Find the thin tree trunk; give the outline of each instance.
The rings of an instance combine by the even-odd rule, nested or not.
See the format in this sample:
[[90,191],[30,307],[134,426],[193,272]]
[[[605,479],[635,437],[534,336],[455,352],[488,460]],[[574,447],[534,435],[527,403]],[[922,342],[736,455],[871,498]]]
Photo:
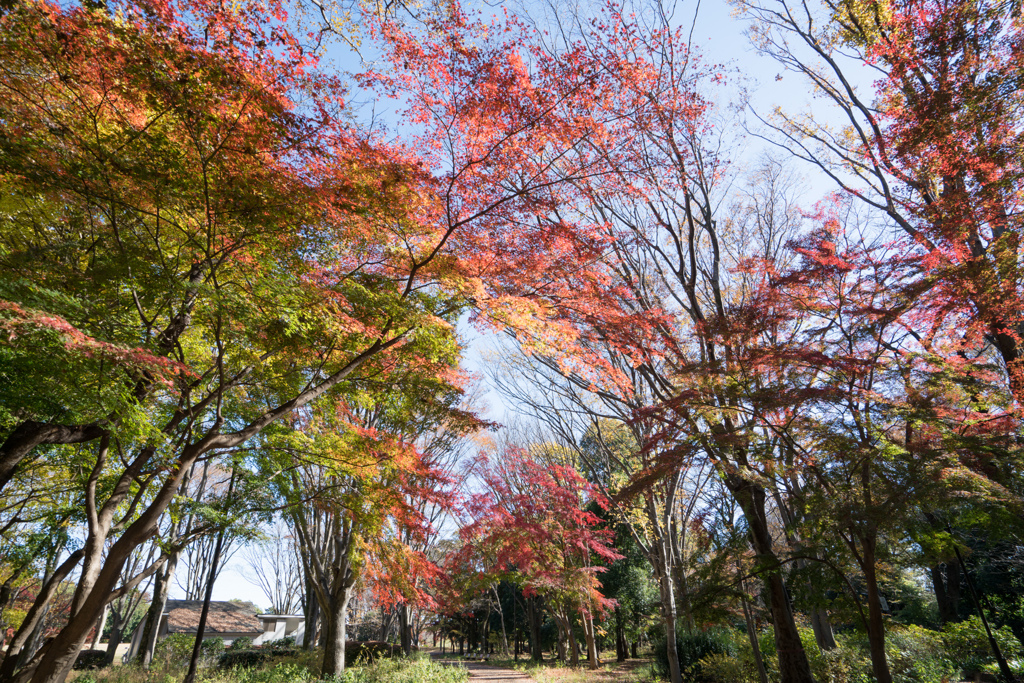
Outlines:
[[765,510],[766,495],[764,488],[731,474],[726,476],[726,483],[742,510],[747,521],[751,542],[766,591],[775,634],[779,663],[780,683],[815,683],[805,651],[797,629],[781,570],[781,565],[775,552]]
[[620,663],[626,661],[627,657],[627,648],[625,639],[623,622],[620,606],[616,605],[614,612],[615,617],[616,649],[616,661]]
[[958,548],[954,548],[958,560],[963,570],[963,574],[970,594],[984,627],[989,641],[990,646],[996,659],[1001,672],[1001,676],[1005,683],[1010,683],[1015,681],[1015,677],[1009,667],[1007,662],[1000,649],[998,643],[993,635],[986,615],[982,607],[980,598],[961,555]]
[[501,604],[500,597],[498,593],[496,584],[492,584],[492,589],[495,594],[497,609],[499,616],[502,632],[502,639],[503,657],[507,658],[509,654],[508,640],[505,626],[503,610]]
[[543,654],[541,646],[540,633],[540,620],[539,609],[537,605],[537,595],[527,598],[528,615],[530,634],[530,642],[532,659],[537,662],[543,662]]
[[[227,522],[219,530],[215,547],[210,563],[201,613],[195,641],[190,659],[188,671],[182,683],[194,683],[198,663],[201,652],[213,589],[218,573],[218,569],[227,529]],[[226,506],[229,510],[232,502],[235,480],[235,469],[232,467],[226,499]],[[207,473],[204,468],[204,481]]]
[[885,632],[876,571],[875,552],[875,538],[861,538],[863,558],[862,569],[864,574],[868,605],[868,622],[867,629],[872,668],[875,679],[879,683],[892,683],[892,676],[889,668],[885,651]]
[[748,639],[751,645],[752,651],[757,669],[760,683],[769,683],[762,656],[759,644],[758,636],[752,613],[746,597],[746,590],[741,578],[740,585],[742,607],[744,615]]
[[105,661],[107,666],[114,664],[116,657],[116,652],[122,641],[124,624],[120,614],[115,609],[113,612],[110,636],[107,644]]
[[103,610],[96,624],[94,637],[91,646],[93,650],[98,649],[98,646],[101,640],[103,630],[104,630],[109,610],[109,604],[104,606]]
[[217,574],[217,566],[219,562],[226,529],[222,527],[219,533],[212,560],[210,564],[210,568],[194,645],[190,659],[188,671],[182,683],[194,683],[197,668],[202,649],[212,593]]
[[574,668],[579,666],[579,647],[572,626],[571,621],[567,613],[563,614],[564,628],[568,640],[568,644],[571,654],[571,664]]
[[159,636],[160,625],[168,597],[170,583],[173,579],[180,552],[174,551],[169,556],[165,567],[157,573],[154,587],[153,600],[147,613],[143,632],[135,658],[142,668],[148,670],[151,664]]
[[682,679],[677,648],[676,625],[676,613],[673,586],[671,578],[666,571],[656,568],[658,572],[659,586],[661,596],[660,609],[666,636],[666,652],[669,669],[669,679],[671,683],[682,683]]
[[583,613],[582,616],[586,641],[589,666],[590,670],[595,670],[599,668],[600,662],[596,646],[595,630],[592,617],[587,613]]
[[557,651],[557,659],[564,664],[567,662],[565,639],[566,640],[564,623],[560,617],[556,616],[555,619],[557,631],[557,643],[556,647]]

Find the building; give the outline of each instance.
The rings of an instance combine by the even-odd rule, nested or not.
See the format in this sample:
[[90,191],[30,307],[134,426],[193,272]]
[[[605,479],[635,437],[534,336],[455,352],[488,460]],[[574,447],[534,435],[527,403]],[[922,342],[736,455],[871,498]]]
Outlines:
[[[244,637],[255,639],[265,636],[265,628],[253,610],[249,606],[227,601],[211,601],[203,639],[222,638],[226,647],[235,640]],[[193,634],[197,633],[203,602],[199,600],[167,600],[158,631],[158,641],[176,633]],[[133,632],[130,649],[125,660],[131,660],[135,655],[140,645],[145,624],[144,620]]]
[[296,645],[302,645],[304,634],[304,615],[298,615],[262,614],[257,616],[262,625],[263,633],[254,640],[254,645],[262,645],[288,638],[294,638]]

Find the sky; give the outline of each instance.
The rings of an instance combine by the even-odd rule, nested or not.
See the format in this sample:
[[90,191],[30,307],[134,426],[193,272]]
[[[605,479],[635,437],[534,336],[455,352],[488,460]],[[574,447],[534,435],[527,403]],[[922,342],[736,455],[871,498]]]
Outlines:
[[[730,4],[721,0],[688,1],[679,3],[674,19],[689,30],[692,22],[692,44],[702,54],[707,64],[724,67],[726,85],[717,103],[719,115],[727,119],[746,116],[742,110],[735,107],[741,91],[748,93],[751,106],[764,116],[780,105],[790,110],[808,107],[818,109],[799,75],[786,71],[769,58],[758,55],[746,37],[747,19],[733,15]],[[489,385],[485,369],[488,351],[500,342],[493,334],[475,329],[464,318],[458,328],[468,347],[463,366],[477,376],[482,384],[483,418],[505,425],[515,419],[515,406],[509,405],[497,391]],[[270,603],[256,585],[245,578],[244,549],[229,561],[215,584],[213,600],[239,599],[252,602],[264,608]],[[753,164],[766,147],[762,140],[741,133],[735,143],[735,161],[740,164]],[[814,179],[809,170],[796,166],[797,172],[807,171],[806,191],[809,203],[832,188]],[[343,66],[354,63],[351,57],[339,52],[332,55],[332,61]],[[183,592],[176,584],[170,593],[172,598],[183,598]],[[503,5],[490,3],[483,7],[497,13]]]

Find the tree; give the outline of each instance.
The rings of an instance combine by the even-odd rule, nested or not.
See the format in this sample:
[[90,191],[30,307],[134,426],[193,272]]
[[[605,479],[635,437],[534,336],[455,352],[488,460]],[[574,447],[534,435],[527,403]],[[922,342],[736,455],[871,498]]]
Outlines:
[[[7,223],[4,272],[45,274],[46,292],[24,287],[4,310],[15,320],[42,320],[65,339],[86,341],[84,378],[113,398],[77,409],[69,425],[26,405],[25,418],[7,424],[3,464],[13,473],[39,444],[89,442],[94,467],[89,486],[107,497],[89,505],[90,528],[77,595],[67,627],[19,675],[19,680],[61,680],[132,551],[153,534],[192,465],[215,451],[238,447],[274,423],[356,379],[385,370],[396,357],[426,351],[412,339],[448,325],[442,319],[472,299],[490,317],[544,329],[546,316],[528,282],[562,266],[558,256],[593,243],[593,233],[551,218],[551,208],[579,192],[577,183],[600,178],[604,158],[582,144],[612,125],[594,118],[590,85],[608,69],[574,70],[572,56],[542,62],[534,74],[510,56],[523,46],[524,34],[472,48],[448,49],[485,32],[457,12],[422,43],[392,26],[379,27],[396,73],[365,78],[410,102],[410,116],[426,127],[412,149],[385,145],[347,129],[338,116],[338,89],[280,24],[280,9],[253,2],[224,13],[185,3],[144,10],[139,6],[101,10],[28,4],[4,15],[5,47],[18,67],[4,71],[5,118],[22,122],[16,138],[6,137],[2,163],[10,201],[28,207]],[[29,354],[20,368],[48,360],[52,354]],[[84,243],[97,254],[80,272]],[[46,400],[59,405],[64,395],[58,382]],[[43,262],[38,255],[60,251],[68,258]],[[114,530],[118,535],[103,560],[101,550]],[[452,92],[449,77],[472,86]]]
[[459,530],[467,552],[488,571],[500,573],[511,567],[526,592],[543,596],[560,627],[570,637],[572,664],[577,665],[577,651],[571,623],[573,612],[579,612],[583,624],[590,668],[598,668],[593,619],[611,605],[601,592],[597,575],[607,569],[599,563],[622,558],[608,545],[613,535],[610,530],[597,528],[601,519],[584,508],[589,500],[606,507],[606,500],[573,469],[563,466],[542,464],[518,449],[504,451],[497,461],[481,460],[479,474],[489,490],[472,501],[470,508],[471,522]]
[[[921,315],[922,341],[932,352],[953,361],[975,355],[979,346],[989,345],[1003,362],[1008,390],[1019,397],[1020,278],[1017,272],[1020,226],[1016,207],[1022,178],[1019,148],[1021,95],[1015,86],[1020,69],[1021,23],[1013,4],[978,0],[898,1],[894,2],[826,1],[818,8],[781,1],[763,2],[738,2],[757,22],[757,47],[806,78],[838,109],[847,127],[841,136],[809,119],[782,112],[774,125],[795,155],[810,162],[835,181],[840,188],[889,218],[905,235],[904,249],[916,256],[916,275],[900,285],[905,298],[900,307],[915,307]],[[866,73],[877,79],[873,100],[858,87]],[[794,45],[809,47],[809,57]]]
[[[258,585],[266,598],[270,612],[277,614],[291,614],[300,609],[302,600],[302,574],[297,542],[283,519],[277,518],[264,537],[252,543],[243,556],[249,571],[245,573],[247,580]],[[313,629],[306,633],[304,645],[314,636]]]

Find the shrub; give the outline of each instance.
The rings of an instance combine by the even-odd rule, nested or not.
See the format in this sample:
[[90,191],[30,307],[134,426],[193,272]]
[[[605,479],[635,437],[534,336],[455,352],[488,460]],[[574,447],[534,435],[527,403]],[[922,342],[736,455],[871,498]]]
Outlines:
[[[963,672],[983,670],[987,665],[994,664],[995,660],[983,624],[978,616],[973,616],[969,619],[958,623],[948,624],[944,627],[941,637],[947,657],[952,664]],[[1002,653],[1008,661],[1024,656],[1024,651],[1008,626],[993,629],[993,634]]]
[[101,668],[106,664],[106,651],[94,649],[80,651],[73,665],[73,670],[91,670]]
[[246,650],[236,650],[232,648],[222,654],[218,658],[217,663],[218,667],[225,669],[242,668],[250,668],[255,667],[270,659],[271,653],[267,651],[263,650],[250,649]]
[[345,649],[345,659],[346,663],[365,662],[372,662],[382,658],[388,658],[401,655],[402,651],[400,646],[382,641],[347,641]]
[[279,663],[272,667],[260,669],[250,668],[242,668],[232,671],[231,678],[234,683],[304,683],[313,681],[318,678],[305,667],[295,663]]
[[160,663],[165,670],[187,667],[195,641],[195,635],[179,633],[169,635],[157,643],[154,653],[154,660]]
[[201,657],[207,660],[211,660],[215,658],[225,651],[225,648],[223,638],[219,637],[215,637],[213,638],[205,638],[201,646]]
[[253,638],[247,636],[243,636],[235,639],[227,649],[230,651],[245,650],[253,649]]
[[755,683],[758,679],[756,664],[748,647],[747,657],[739,657],[727,654],[712,654],[705,657],[700,660],[702,675],[707,682],[714,683]]
[[426,659],[386,659],[362,666],[347,669],[337,683],[462,683],[468,679],[468,673],[465,669],[445,666]]
[[[704,671],[702,660],[713,655],[724,655],[735,656],[737,651],[736,645],[730,633],[724,630],[710,630],[703,632],[693,633],[677,632],[676,644],[681,674],[684,679],[696,683],[709,683],[715,679],[709,677]],[[655,661],[662,674],[667,674],[669,670],[666,648],[666,641],[663,636],[655,645]]]
[[890,669],[895,683],[942,683],[953,678],[959,673],[947,658],[940,633],[916,626],[895,627],[886,633],[886,653]]
[[276,648],[281,649],[296,649],[296,638],[293,636],[289,636],[276,641],[273,644]]

